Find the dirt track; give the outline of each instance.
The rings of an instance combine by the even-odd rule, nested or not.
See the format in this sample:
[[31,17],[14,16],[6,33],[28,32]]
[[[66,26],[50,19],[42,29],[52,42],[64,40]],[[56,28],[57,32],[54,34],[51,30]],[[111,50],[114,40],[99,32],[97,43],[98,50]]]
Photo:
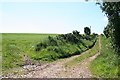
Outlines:
[[[43,66],[33,65],[27,65],[23,67],[26,72],[24,74],[20,75],[12,75],[8,77],[15,77],[13,78],[17,77],[30,78],[91,78],[92,76],[91,71],[90,73],[89,66],[90,62],[96,58],[100,53],[99,52],[97,53],[93,56],[86,59],[79,63],[77,64],[80,64],[76,66],[71,68],[67,67],[65,67],[65,63],[70,61],[82,55],[83,54],[87,53],[88,52],[89,52],[89,50],[87,51],[82,53],[81,55],[72,56],[72,57],[64,59],[61,59],[49,64],[41,65]],[[101,50],[100,38],[99,36],[99,46]]]

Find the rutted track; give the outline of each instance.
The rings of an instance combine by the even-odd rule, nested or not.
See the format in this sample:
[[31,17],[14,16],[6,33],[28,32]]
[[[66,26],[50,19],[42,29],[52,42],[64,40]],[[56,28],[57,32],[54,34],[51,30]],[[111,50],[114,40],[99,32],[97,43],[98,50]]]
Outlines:
[[[84,54],[89,52],[91,50],[86,50],[88,51],[84,52],[80,55],[73,56],[69,58],[61,59],[58,60],[49,64],[45,64],[41,66],[42,65],[38,66],[40,65],[29,65],[23,66],[23,68],[24,70],[22,71],[27,71],[23,74],[19,75],[15,74],[17,75],[10,75],[7,77],[12,78],[17,78],[15,77],[20,78],[91,78],[92,76],[91,71],[90,73],[89,66],[90,62],[96,58],[100,53],[100,52],[97,53],[93,56],[86,59],[79,63],[77,64],[80,64],[76,66],[71,68],[67,67],[65,67],[64,63],[65,65],[65,63],[70,61]],[[100,38],[99,36],[99,47],[101,50]]]

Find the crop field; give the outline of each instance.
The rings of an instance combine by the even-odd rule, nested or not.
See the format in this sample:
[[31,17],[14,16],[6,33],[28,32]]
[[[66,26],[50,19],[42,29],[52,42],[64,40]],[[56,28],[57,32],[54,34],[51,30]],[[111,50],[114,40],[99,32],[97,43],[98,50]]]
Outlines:
[[0,32],[0,76],[1,78],[2,70],[2,34]]
[[38,43],[43,41],[49,36],[56,36],[56,34],[12,34],[6,33],[8,34],[2,34],[2,52],[3,52],[2,56],[3,60],[2,65],[4,66],[2,66],[3,68],[2,69],[4,70],[15,67],[22,65],[24,63],[23,60],[24,55],[25,55],[29,56],[32,48],[34,48],[34,46]]
[[[6,33],[2,34],[2,68],[2,70],[3,74],[12,69],[13,68],[21,67],[25,65],[40,63],[43,62],[41,63],[51,62],[61,58],[66,58],[75,55],[80,54],[85,51],[92,47],[95,43],[97,38],[93,35],[89,36],[84,36],[84,35],[69,33],[71,34],[35,34],[15,33]],[[86,37],[88,38],[90,39],[86,39]]]

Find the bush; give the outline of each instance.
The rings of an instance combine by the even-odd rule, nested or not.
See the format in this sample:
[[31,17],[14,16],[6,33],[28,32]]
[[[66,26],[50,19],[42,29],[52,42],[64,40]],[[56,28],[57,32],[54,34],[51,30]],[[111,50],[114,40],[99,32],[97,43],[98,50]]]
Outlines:
[[53,37],[49,36],[48,37],[48,44],[52,46],[57,46],[57,42]]
[[37,49],[34,51],[40,51],[42,49],[47,47],[47,44],[43,43],[38,43],[40,44],[37,44],[35,49]]
[[96,34],[92,35],[83,35],[85,36],[80,35],[78,31],[73,31],[72,33],[64,34],[59,35],[55,37],[48,36],[48,39],[44,42],[42,42],[36,45],[36,51],[41,51],[37,53],[35,57],[37,57],[34,59],[40,60],[38,59],[43,60],[55,60],[59,58],[65,58],[70,57],[70,56],[79,54],[84,51],[88,49],[93,47],[96,41],[95,42]]

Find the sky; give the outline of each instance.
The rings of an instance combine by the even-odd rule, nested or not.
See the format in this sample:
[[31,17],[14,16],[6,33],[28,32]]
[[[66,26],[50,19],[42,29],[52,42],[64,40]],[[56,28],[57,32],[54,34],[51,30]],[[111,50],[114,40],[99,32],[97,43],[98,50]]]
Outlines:
[[60,1],[58,0],[58,2],[54,0],[49,0],[51,1],[46,0],[42,1],[42,0],[38,2],[37,0],[15,0],[5,0],[0,3],[0,18],[1,16],[0,23],[0,33],[54,33],[63,34],[72,32],[74,30],[78,30],[82,35],[84,32],[84,27],[88,27],[91,26],[91,30],[92,34],[94,32],[99,34],[103,32],[104,27],[106,26],[108,21],[107,18],[102,11],[98,5],[96,5],[94,1],[89,2],[85,2],[76,0],[66,0],[66,3],[64,0]]

